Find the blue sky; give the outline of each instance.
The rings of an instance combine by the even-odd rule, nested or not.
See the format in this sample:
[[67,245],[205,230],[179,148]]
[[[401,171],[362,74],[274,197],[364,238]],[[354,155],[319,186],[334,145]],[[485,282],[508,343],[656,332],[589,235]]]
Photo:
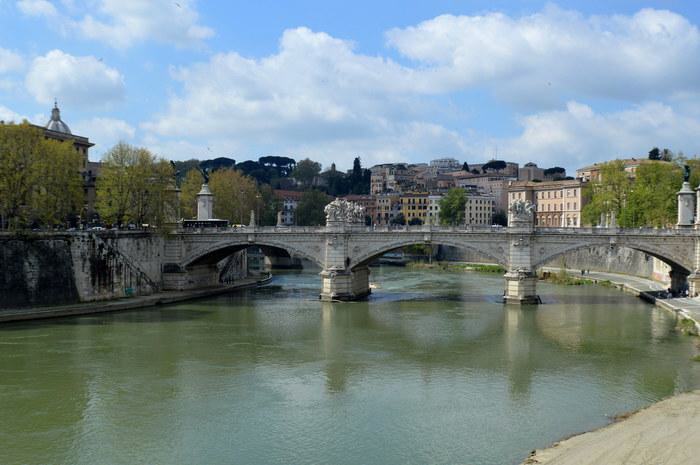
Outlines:
[[229,156],[240,161],[272,154],[314,159],[348,169],[357,155],[365,165],[398,161],[420,162],[447,156],[474,163],[496,158],[574,169],[588,163],[618,157],[643,156],[653,146],[667,147],[690,156],[700,153],[700,9],[694,1],[641,2],[610,0],[605,2],[479,1],[286,1],[226,2],[183,0],[0,0],[0,119],[46,123],[55,96],[65,120],[74,131],[96,142],[91,158],[96,159],[119,140],[142,145],[167,158],[178,159]]

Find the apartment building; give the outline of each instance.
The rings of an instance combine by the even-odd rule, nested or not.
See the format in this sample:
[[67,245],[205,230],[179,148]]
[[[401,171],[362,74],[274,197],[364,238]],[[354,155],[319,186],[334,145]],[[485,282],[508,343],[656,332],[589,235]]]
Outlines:
[[428,210],[430,193],[407,193],[401,195],[400,199],[401,201],[401,211],[407,223],[416,218],[420,220],[424,225],[426,221]]
[[281,202],[282,221],[282,225],[287,226],[295,225],[295,211],[302,196],[304,192],[277,189],[273,191],[273,196]]
[[581,227],[581,213],[584,206],[582,191],[584,184],[580,179],[569,180],[542,182],[520,181],[512,182],[508,189],[508,205],[518,200],[527,200],[535,205],[535,227]]
[[492,194],[481,193],[475,190],[467,193],[465,208],[465,223],[468,225],[491,225],[495,211],[495,196]]

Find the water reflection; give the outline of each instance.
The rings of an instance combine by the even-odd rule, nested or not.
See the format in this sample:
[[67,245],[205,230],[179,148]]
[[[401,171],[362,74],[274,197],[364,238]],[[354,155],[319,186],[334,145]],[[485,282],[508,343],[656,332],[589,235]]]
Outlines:
[[283,274],[274,287],[157,309],[0,327],[0,443],[14,446],[0,450],[0,464],[193,463],[266,463],[461,463],[516,463],[532,448],[546,445],[562,436],[603,424],[611,413],[633,409],[673,393],[700,385],[700,368],[689,361],[694,349],[672,331],[674,318],[617,291],[595,288],[545,288],[550,303],[539,307],[506,307],[498,302],[502,284],[500,276],[424,273],[381,269],[372,272],[380,290],[368,301],[348,304],[318,302],[316,274]]

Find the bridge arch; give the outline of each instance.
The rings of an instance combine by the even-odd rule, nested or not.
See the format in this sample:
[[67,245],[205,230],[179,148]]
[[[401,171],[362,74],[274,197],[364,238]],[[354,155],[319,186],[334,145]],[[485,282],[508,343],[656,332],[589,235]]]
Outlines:
[[215,243],[195,250],[184,258],[181,265],[186,268],[198,265],[209,264],[213,264],[236,252],[253,246],[257,246],[263,249],[274,249],[283,251],[287,253],[291,256],[298,256],[306,259],[314,263],[323,269],[323,259],[313,253],[294,246],[287,243],[280,243],[276,241],[263,240],[243,241],[234,241],[228,240]]
[[[673,253],[651,244],[637,243],[631,243],[627,241],[622,241],[612,244],[617,248],[624,248],[634,250],[656,258],[670,266],[674,270],[679,270],[687,274],[693,273],[692,256],[680,257]],[[563,246],[557,248],[537,258],[533,264],[533,269],[539,268],[552,261],[571,252],[588,248],[604,248],[612,246],[610,242],[586,241]],[[547,245],[541,247],[547,248]]]
[[507,263],[506,252],[503,246],[495,250],[489,250],[489,248],[481,248],[479,243],[472,244],[448,239],[436,238],[431,238],[431,240],[423,240],[416,238],[406,238],[385,243],[375,247],[371,247],[367,250],[361,252],[355,256],[351,256],[350,269],[365,266],[374,259],[378,258],[386,253],[399,248],[415,245],[426,245],[431,244],[438,245],[449,246],[478,253],[486,257],[494,263],[507,267]]

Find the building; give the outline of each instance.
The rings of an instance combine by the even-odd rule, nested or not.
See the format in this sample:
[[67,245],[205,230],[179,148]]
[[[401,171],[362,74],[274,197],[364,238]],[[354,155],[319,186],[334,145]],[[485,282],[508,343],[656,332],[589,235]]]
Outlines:
[[478,191],[494,196],[494,207],[496,211],[501,210],[506,211],[509,204],[508,201],[508,188],[510,183],[516,181],[516,177],[496,175],[476,175],[466,178],[457,178],[456,183],[457,187],[461,187],[470,190],[475,188]]
[[273,196],[281,202],[281,224],[285,226],[290,226],[295,224],[295,211],[301,198],[303,193],[298,191],[284,190],[273,190]]
[[[470,171],[475,171],[481,174],[495,174],[508,177],[517,178],[519,174],[519,164],[514,162],[508,162],[497,160],[491,160],[491,161],[479,164],[469,164]],[[499,169],[492,168],[492,165],[500,164],[504,167]]]
[[42,129],[46,138],[59,141],[70,141],[73,145],[75,149],[81,156],[81,162],[80,173],[83,179],[84,201],[83,212],[80,213],[84,220],[92,220],[96,215],[95,205],[96,203],[96,184],[102,163],[89,161],[89,149],[94,146],[87,137],[76,135],[72,133],[68,125],[61,119],[60,110],[55,101],[54,106],[51,112],[51,117],[45,126],[31,125],[33,126]]
[[428,205],[426,219],[425,223],[432,225],[440,225],[440,201],[444,195],[440,194],[432,194],[428,196]]
[[375,195],[375,215],[373,221],[374,224],[386,225],[390,224],[392,219],[393,219],[401,213],[401,202],[399,193],[384,193]]
[[425,224],[428,211],[429,199],[430,193],[418,193],[410,193],[402,194],[400,198],[401,202],[401,211],[408,225],[413,219],[419,219],[423,225]]
[[518,171],[518,180],[523,181],[544,180],[544,169],[538,167],[536,163],[530,162],[521,167]]
[[[584,182],[596,182],[601,180],[601,167],[605,164],[616,160],[611,160],[609,161],[596,163],[576,170],[576,178]],[[631,179],[635,178],[638,167],[643,164],[650,163],[661,163],[671,165],[674,163],[662,160],[655,160],[630,158],[620,160],[623,164],[624,169],[628,174]]]
[[511,183],[508,190],[508,199],[509,205],[518,200],[527,200],[535,205],[535,227],[581,227],[581,213],[584,206],[584,198],[582,194],[584,183],[578,180],[567,180],[543,182],[519,181]]
[[468,225],[491,225],[495,211],[495,196],[492,194],[488,194],[474,190],[467,193],[465,208],[465,223]]
[[433,175],[437,175],[442,173],[447,172],[453,171],[461,169],[462,165],[459,161],[453,158],[439,158],[441,159],[430,160],[430,170]]

